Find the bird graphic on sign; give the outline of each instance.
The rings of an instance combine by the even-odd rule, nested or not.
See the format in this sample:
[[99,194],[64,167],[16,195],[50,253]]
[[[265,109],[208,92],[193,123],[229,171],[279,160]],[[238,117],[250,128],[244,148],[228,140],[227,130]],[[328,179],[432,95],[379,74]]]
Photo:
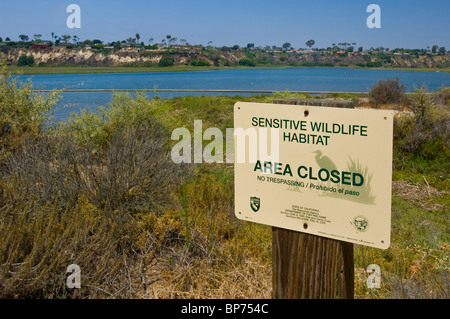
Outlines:
[[324,168],[329,171],[329,172],[333,170],[337,170],[337,168],[336,166],[330,158],[326,156],[322,156],[322,151],[318,150],[316,150],[316,151],[312,153],[316,154],[315,159],[320,168]]

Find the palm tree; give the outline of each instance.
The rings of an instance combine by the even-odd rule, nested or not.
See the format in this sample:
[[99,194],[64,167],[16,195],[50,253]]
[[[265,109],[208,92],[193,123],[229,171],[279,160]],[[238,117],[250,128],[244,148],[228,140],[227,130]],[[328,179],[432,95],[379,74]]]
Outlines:
[[150,38],[148,41],[150,45],[151,45],[154,40],[154,38]]
[[51,33],[52,37],[52,41],[53,39],[56,45],[56,42],[58,38],[58,36],[53,32]]
[[135,37],[136,35],[136,42],[139,43],[140,38],[140,34],[138,33],[136,33]]
[[68,40],[72,37],[69,35],[63,35],[62,38],[65,44],[67,44]]

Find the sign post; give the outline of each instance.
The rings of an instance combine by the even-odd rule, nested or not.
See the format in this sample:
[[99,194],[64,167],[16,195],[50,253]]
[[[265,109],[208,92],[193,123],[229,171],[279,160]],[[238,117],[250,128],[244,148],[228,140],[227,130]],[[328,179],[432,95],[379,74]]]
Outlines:
[[273,259],[272,264],[273,271],[272,284],[272,298],[277,299],[352,299],[354,295],[354,281],[353,244],[314,235],[280,228],[272,227],[273,233],[272,255]]
[[343,109],[332,107],[321,107],[278,104],[239,103],[235,105],[235,214],[240,219],[273,226],[273,298],[299,298],[318,299],[353,298],[354,288],[353,243],[385,249],[390,245],[391,185],[392,175],[392,139],[393,117],[389,111]]

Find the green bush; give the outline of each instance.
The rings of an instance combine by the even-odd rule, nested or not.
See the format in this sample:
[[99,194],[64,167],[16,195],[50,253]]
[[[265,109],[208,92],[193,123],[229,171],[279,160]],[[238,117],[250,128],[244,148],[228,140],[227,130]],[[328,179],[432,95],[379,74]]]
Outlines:
[[173,55],[169,54],[164,54],[158,63],[158,66],[161,67],[166,67],[173,66],[174,64],[174,59]]
[[48,94],[38,94],[34,92],[31,82],[25,83],[19,81],[17,77],[12,77],[6,70],[6,64],[0,65],[0,160],[0,164],[13,153],[21,147],[27,138],[36,140],[42,135],[45,124],[51,117],[53,112],[53,108],[60,99],[60,95],[61,91],[55,90]]
[[208,61],[202,60],[193,60],[191,63],[192,66],[209,66],[211,65]]
[[411,109],[414,115],[406,115],[396,116],[394,124],[394,144],[396,149],[404,155],[422,158],[429,160],[442,159],[447,162],[450,157],[450,110],[447,104],[436,103],[436,97],[443,93],[439,91],[433,95],[429,93],[427,89],[423,88],[414,91],[412,95],[411,104]]
[[255,67],[256,66],[256,62],[254,60],[250,59],[249,59],[244,58],[239,60],[239,64],[240,66],[244,66]]
[[35,61],[33,55],[30,55],[28,56],[24,54],[21,54],[17,62],[17,66],[30,66],[34,65]]
[[318,62],[305,62],[301,64],[303,65],[301,66],[306,67],[334,67],[334,64],[329,62],[324,63]]
[[370,62],[367,62],[365,66],[370,68],[377,67],[381,67],[382,65],[382,63],[378,61],[374,62],[372,61],[368,61]]

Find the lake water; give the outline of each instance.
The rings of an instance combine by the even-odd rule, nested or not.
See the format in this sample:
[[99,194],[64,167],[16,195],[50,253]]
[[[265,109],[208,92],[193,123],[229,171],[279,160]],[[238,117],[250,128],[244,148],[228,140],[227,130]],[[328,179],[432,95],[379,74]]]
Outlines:
[[[368,92],[378,80],[398,77],[400,81],[408,87],[408,91],[412,91],[416,87],[425,85],[431,90],[435,90],[443,85],[450,86],[450,73],[441,72],[405,71],[368,69],[307,68],[290,68],[288,69],[236,69],[182,72],[126,73],[96,74],[29,75],[19,76],[23,80],[31,78],[36,89],[153,89],[157,89],[232,90],[260,90],[283,91],[287,89],[293,91],[362,92]],[[79,92],[74,93],[65,92],[54,116],[58,119],[65,119],[69,113],[87,107],[92,109],[99,105],[107,105],[111,98],[112,92],[97,92],[93,93]],[[188,95],[199,95],[203,93],[193,92],[159,92],[158,95],[163,98]],[[230,95],[249,95],[242,93],[226,93]],[[206,95],[216,95],[224,93],[204,93]],[[149,97],[153,97],[155,93],[149,92]],[[70,107],[63,108],[61,107],[69,103]]]

